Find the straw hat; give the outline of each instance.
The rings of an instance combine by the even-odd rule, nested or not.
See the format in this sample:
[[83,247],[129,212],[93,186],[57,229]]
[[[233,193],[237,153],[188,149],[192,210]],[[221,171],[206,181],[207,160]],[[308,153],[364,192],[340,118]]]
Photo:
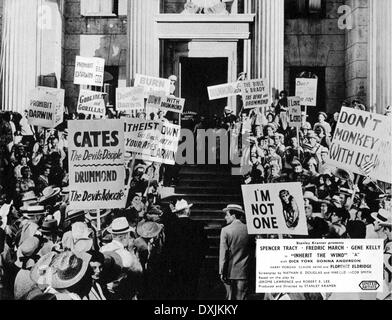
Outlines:
[[163,226],[162,225],[155,222],[143,221],[138,224],[137,229],[137,233],[140,237],[148,239],[154,238],[159,235],[159,234],[162,230]]
[[242,206],[234,204],[229,204],[227,207],[222,210],[225,214],[226,213],[229,211],[231,212],[232,211],[238,212],[244,214],[245,214],[245,212],[242,207]]
[[126,218],[124,217],[119,217],[121,218],[114,219],[111,225],[108,229],[109,232],[115,235],[118,234],[122,234],[130,232],[132,230]]
[[191,208],[194,205],[192,204],[187,204],[189,203],[185,200],[183,199],[176,202],[174,210],[171,212],[175,213],[179,212],[183,210]]
[[377,212],[375,212],[371,213],[372,218],[380,223],[380,225],[385,226],[392,226],[392,214],[391,212],[384,209],[381,209]]
[[39,204],[40,203],[44,202],[56,196],[61,193],[61,188],[53,187],[54,186],[50,186],[46,188],[42,191],[42,196],[39,200]]

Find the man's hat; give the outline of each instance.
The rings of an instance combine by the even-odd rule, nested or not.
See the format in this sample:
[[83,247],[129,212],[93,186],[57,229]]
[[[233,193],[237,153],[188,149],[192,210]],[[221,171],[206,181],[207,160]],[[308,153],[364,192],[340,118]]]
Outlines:
[[192,207],[194,205],[192,204],[187,204],[189,203],[185,200],[183,199],[181,200],[176,202],[176,203],[173,213],[176,213],[181,211]]
[[318,202],[319,200],[314,194],[314,193],[310,191],[306,191],[303,196],[305,198],[303,199],[308,199],[315,202]]
[[41,215],[45,215],[46,214],[45,207],[43,206],[34,205],[26,207],[21,207],[20,210],[23,216],[27,218],[29,218]]
[[51,272],[51,281],[50,286],[55,289],[64,289],[69,288],[73,286],[79,282],[83,277],[88,269],[89,263],[91,259],[91,255],[84,253],[75,253],[70,251],[66,251],[58,254],[54,257],[50,266]]
[[43,222],[41,228],[40,226],[39,231],[43,234],[52,234],[56,232],[58,227],[58,222],[52,217],[48,216]]
[[36,237],[29,237],[24,240],[22,244],[18,247],[17,254],[17,259],[15,263],[15,264],[18,268],[22,268],[29,269],[33,267],[35,263],[33,257],[37,252],[40,246],[40,242],[38,238]]
[[64,222],[72,221],[73,220],[78,218],[82,216],[85,216],[85,211],[80,209],[78,210],[74,210],[68,209],[71,207],[67,207],[66,212],[66,216],[64,220]]
[[229,113],[233,113],[233,111],[230,107],[226,106],[224,109],[224,111]]
[[314,139],[318,139],[318,137],[314,131],[310,131],[308,132],[306,137],[309,139],[314,138]]
[[371,213],[372,218],[380,223],[380,225],[385,226],[392,226],[392,214],[391,212],[384,209],[381,209],[377,212],[375,212]]
[[225,213],[229,212],[228,211],[232,212],[233,211],[238,212],[244,214],[245,214],[245,212],[242,207],[242,206],[234,204],[230,204],[225,208],[221,210]]
[[138,235],[143,238],[150,239],[154,238],[159,235],[163,227],[162,225],[155,222],[143,221],[144,222],[140,222],[137,226],[137,230],[136,230]]
[[61,193],[61,188],[53,187],[54,186],[50,186],[46,188],[42,191],[43,196],[40,198],[39,203],[42,203],[46,201],[51,199]]
[[21,201],[25,204],[33,203],[37,203],[38,198],[34,192],[35,191],[29,191],[24,193]]
[[110,233],[115,235],[127,233],[131,231],[132,230],[126,218],[124,217],[119,217],[121,218],[114,219],[111,225],[108,229],[108,230]]
[[304,129],[311,130],[311,124],[308,122],[306,122],[302,124],[301,128]]

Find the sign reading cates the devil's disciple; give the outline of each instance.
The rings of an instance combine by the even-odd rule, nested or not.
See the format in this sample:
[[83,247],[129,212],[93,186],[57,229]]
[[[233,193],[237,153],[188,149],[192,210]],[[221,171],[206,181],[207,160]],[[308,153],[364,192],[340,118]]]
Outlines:
[[70,205],[72,209],[105,209],[124,208],[126,199],[124,188],[125,178],[124,151],[124,141],[123,120],[117,119],[108,119],[104,120],[77,120],[68,122],[69,130],[69,171]]
[[301,182],[295,182],[293,183],[282,183],[251,185],[243,185],[242,188],[248,233],[252,235],[270,234],[279,235],[308,235],[308,233]]
[[340,113],[331,146],[330,145],[328,164],[362,175],[367,175],[362,168],[365,164],[370,164],[372,168],[369,171],[369,176],[373,179],[388,183],[392,183],[391,162],[391,143],[392,139],[391,132],[391,121],[389,117],[378,114],[343,107]]
[[30,92],[29,106],[28,109],[28,121],[30,125],[37,126],[45,128],[54,128],[63,122],[64,102],[65,91],[62,89],[58,89],[46,87],[37,87]]

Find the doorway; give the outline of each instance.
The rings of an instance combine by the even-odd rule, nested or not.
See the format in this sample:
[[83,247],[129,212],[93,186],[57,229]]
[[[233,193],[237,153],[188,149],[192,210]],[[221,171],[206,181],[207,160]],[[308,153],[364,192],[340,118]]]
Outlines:
[[182,98],[186,99],[184,112],[194,112],[201,116],[207,117],[205,118],[211,120],[216,116],[221,116],[223,112],[224,108],[227,104],[227,99],[222,99],[210,101],[208,95],[207,87],[227,83],[228,81],[228,58],[198,58],[180,57],[180,93]]

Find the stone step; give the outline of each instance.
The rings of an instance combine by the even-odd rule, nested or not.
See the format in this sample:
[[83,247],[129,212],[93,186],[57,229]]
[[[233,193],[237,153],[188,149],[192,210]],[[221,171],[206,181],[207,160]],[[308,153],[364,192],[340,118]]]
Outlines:
[[215,181],[220,180],[227,181],[231,181],[233,180],[233,176],[224,174],[208,173],[204,172],[200,172],[198,173],[180,173],[179,177],[179,181],[181,184],[181,181],[186,180],[206,180]]
[[234,194],[242,191],[241,190],[240,188],[236,186],[228,185],[205,186],[199,185],[201,186],[184,186],[176,187],[175,189],[176,193],[183,194],[213,194],[211,193],[220,194]]
[[177,188],[188,187],[188,186],[193,187],[201,187],[199,186],[205,187],[203,186],[210,187],[216,187],[222,185],[229,186],[233,186],[240,185],[240,179],[236,180],[235,181],[232,177],[229,179],[225,179],[213,178],[211,179],[203,177],[204,178],[196,177],[196,176],[192,178],[181,178],[180,176],[179,182],[177,186]]

